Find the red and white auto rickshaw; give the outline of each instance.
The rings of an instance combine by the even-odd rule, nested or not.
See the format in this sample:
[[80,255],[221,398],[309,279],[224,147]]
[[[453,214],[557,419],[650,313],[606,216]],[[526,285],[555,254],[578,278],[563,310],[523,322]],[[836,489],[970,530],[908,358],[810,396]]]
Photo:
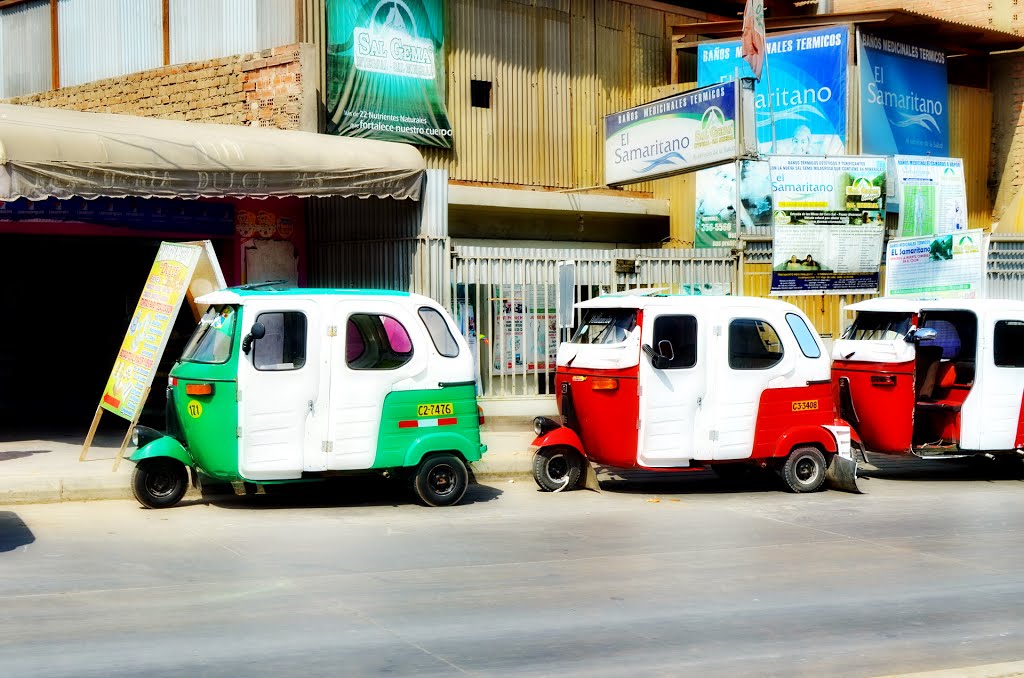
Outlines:
[[833,346],[833,381],[840,414],[854,428],[854,440],[868,451],[893,454],[911,453],[923,457],[959,457],[980,454],[992,457],[1001,453],[1019,455],[1024,447],[1024,302],[1004,300],[946,300],[922,301],[879,297],[846,307],[857,314],[853,323]]
[[603,296],[577,305],[584,313],[572,340],[561,345],[557,355],[556,390],[562,423],[540,416],[535,421],[533,476],[542,489],[552,491],[596,484],[591,463],[612,467],[679,471],[711,467],[724,474],[744,463],[777,470],[789,491],[812,492],[822,488],[828,476],[831,485],[856,492],[856,465],[850,454],[850,427],[836,418],[827,352],[809,320],[796,306],[777,300],[756,298],[648,295],[632,294]]

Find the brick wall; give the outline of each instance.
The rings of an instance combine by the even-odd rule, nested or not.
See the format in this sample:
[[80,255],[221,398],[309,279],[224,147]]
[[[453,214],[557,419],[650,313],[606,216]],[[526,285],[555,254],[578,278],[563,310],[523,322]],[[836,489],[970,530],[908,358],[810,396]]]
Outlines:
[[297,44],[265,50],[256,53],[169,66],[66,88],[11,98],[8,103],[192,121],[273,127],[316,132],[317,117],[315,91],[312,87],[315,63],[312,45]]

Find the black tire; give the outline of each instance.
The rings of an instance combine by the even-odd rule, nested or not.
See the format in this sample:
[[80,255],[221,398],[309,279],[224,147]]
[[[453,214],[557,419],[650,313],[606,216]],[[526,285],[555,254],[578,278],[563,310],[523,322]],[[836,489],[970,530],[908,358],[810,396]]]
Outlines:
[[794,449],[787,458],[779,473],[788,490],[795,493],[803,493],[816,492],[823,488],[826,478],[827,464],[824,456],[821,451],[814,447],[806,446]]
[[539,449],[533,457],[532,469],[535,481],[541,489],[548,492],[576,489],[580,481],[585,460],[576,450],[563,446],[557,446]]
[[173,506],[181,500],[187,490],[189,483],[187,467],[179,461],[164,456],[140,461],[133,470],[132,487],[134,496],[142,505],[153,509],[168,508]]
[[462,499],[468,487],[468,471],[463,460],[454,454],[444,453],[430,456],[422,461],[413,476],[413,491],[424,505],[437,507],[454,505]]

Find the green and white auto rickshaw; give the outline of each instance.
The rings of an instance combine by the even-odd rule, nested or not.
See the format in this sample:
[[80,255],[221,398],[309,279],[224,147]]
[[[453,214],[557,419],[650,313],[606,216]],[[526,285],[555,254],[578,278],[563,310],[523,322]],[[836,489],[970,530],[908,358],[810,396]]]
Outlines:
[[464,495],[469,481],[468,464],[479,460],[487,447],[481,444],[472,352],[443,307],[427,297],[407,293],[375,290],[278,289],[254,284],[199,296],[197,304],[210,305],[168,379],[167,433],[140,426],[135,429],[133,492],[142,505],[156,509],[176,505],[199,473],[221,482],[263,485],[316,480],[336,475],[372,472],[407,477],[420,501],[431,506],[455,505]]

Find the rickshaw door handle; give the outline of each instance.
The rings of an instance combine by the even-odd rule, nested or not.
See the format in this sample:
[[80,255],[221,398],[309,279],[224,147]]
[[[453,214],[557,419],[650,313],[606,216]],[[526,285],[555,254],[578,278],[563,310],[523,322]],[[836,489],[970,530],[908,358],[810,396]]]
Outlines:
[[308,404],[308,408],[310,415],[314,414],[314,402],[311,400],[309,400]]

